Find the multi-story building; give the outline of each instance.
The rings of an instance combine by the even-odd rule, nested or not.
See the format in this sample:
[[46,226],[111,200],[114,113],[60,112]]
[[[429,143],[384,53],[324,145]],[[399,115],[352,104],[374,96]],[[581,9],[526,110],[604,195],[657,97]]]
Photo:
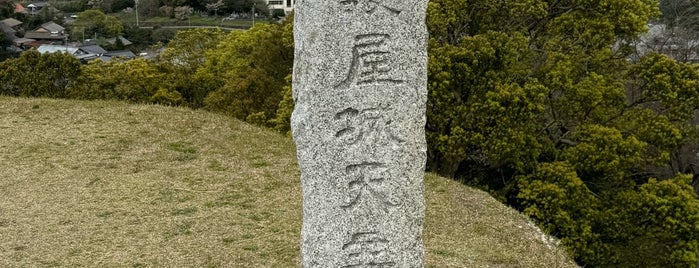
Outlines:
[[287,13],[293,10],[293,7],[295,3],[295,0],[267,0],[267,3],[269,10],[280,9],[282,9]]

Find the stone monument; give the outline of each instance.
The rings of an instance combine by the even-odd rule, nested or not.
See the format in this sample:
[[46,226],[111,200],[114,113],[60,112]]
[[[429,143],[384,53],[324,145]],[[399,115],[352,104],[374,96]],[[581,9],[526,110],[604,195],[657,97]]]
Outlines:
[[424,267],[422,228],[424,216],[423,178],[426,158],[425,125],[425,114],[427,94],[427,32],[425,24],[427,0],[299,0],[295,6],[295,60],[293,74],[293,89],[295,108],[292,117],[292,129],[302,176],[303,202],[303,222],[301,242],[302,267],[361,267]]

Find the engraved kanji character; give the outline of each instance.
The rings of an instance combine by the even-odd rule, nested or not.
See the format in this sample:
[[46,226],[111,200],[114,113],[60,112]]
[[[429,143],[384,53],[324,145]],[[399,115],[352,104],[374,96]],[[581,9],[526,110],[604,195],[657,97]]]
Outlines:
[[355,36],[355,43],[352,52],[352,60],[350,65],[350,69],[346,78],[335,87],[338,88],[346,88],[352,85],[374,84],[387,83],[402,83],[403,80],[393,77],[395,74],[390,74],[393,69],[391,65],[391,58],[392,54],[387,43],[390,38],[389,34],[364,34]]
[[349,209],[353,208],[363,201],[381,209],[387,212],[389,207],[400,205],[400,200],[393,191],[395,187],[392,187],[395,182],[391,178],[391,174],[389,174],[388,169],[385,165],[380,163],[371,162],[354,165],[350,165],[346,167],[346,173],[348,180],[348,189],[346,197],[346,205],[341,206],[342,208]]
[[383,0],[341,0],[340,3],[344,8],[345,11],[353,11],[358,9],[367,13],[372,14],[380,7],[395,15],[399,15],[402,11],[389,6],[383,3]]
[[345,253],[347,257],[347,264],[343,265],[342,268],[380,268],[395,267],[396,263],[392,260],[388,248],[389,240],[382,236],[377,232],[360,232],[352,235],[350,241],[342,246],[342,249]]
[[393,120],[390,118],[392,110],[388,107],[378,107],[365,109],[361,111],[353,108],[348,108],[336,114],[334,119],[340,122],[340,128],[334,135],[346,144],[356,144],[362,142],[383,145],[393,142],[399,144],[406,141],[395,132],[399,131],[392,126]]

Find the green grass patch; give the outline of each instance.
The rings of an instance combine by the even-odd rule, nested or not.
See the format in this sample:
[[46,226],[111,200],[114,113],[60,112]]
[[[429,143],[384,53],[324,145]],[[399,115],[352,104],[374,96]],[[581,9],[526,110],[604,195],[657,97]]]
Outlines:
[[250,158],[250,166],[254,168],[260,168],[270,166],[270,164],[261,156],[257,155]]
[[194,154],[198,151],[196,149],[191,143],[187,142],[178,141],[178,142],[169,143],[167,144],[167,148],[174,151],[183,153],[188,154]]
[[208,168],[212,171],[225,171],[229,169],[226,167],[221,163],[217,160],[214,159],[209,161],[209,165]]
[[198,210],[196,207],[189,207],[191,208],[177,209],[173,210],[171,213],[171,215],[175,216],[179,216],[195,214]]

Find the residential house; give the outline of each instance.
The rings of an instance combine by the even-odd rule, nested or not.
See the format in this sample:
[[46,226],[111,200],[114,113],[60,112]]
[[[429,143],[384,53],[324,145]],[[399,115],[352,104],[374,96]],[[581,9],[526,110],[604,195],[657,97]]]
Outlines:
[[21,51],[21,47],[16,44],[16,40],[18,40],[17,34],[17,30],[22,23],[18,21],[13,19],[6,19],[1,21],[0,22],[0,33],[6,36],[9,40],[13,42],[13,45],[6,47],[0,48],[1,49],[16,51]]
[[47,53],[66,53],[75,57],[83,63],[86,63],[93,60],[98,59],[106,62],[117,59],[120,60],[128,60],[138,57],[132,52],[127,50],[113,51],[107,51],[98,45],[86,45],[78,47],[62,45],[55,45],[43,44],[37,48],[37,51],[42,54]]
[[61,45],[41,44],[37,49],[38,52],[42,54],[49,53],[65,53],[71,55],[75,57],[79,60],[84,63],[91,60],[98,58],[100,55],[95,54],[80,47],[77,47]]
[[13,41],[14,46],[20,49],[21,50],[23,50],[31,48],[34,43],[35,45],[36,40],[28,38],[18,38],[14,40]]
[[13,18],[8,18],[1,21],[0,22],[1,23],[6,25],[7,26],[8,26],[16,31],[20,31],[21,29],[22,22]]
[[80,46],[79,48],[86,52],[100,56],[102,56],[107,53],[109,52],[105,50],[105,49],[98,45],[82,45],[84,46]]
[[[118,37],[121,42],[124,47],[134,44],[131,41],[127,39],[122,36],[120,36]],[[110,38],[105,41],[109,43],[109,44],[114,45],[116,44],[116,38]]]
[[35,2],[26,6],[26,10],[28,14],[30,14],[35,15],[40,13],[42,9],[46,8],[50,8],[50,4],[47,2]]
[[0,31],[4,33],[6,37],[10,39],[10,40],[14,40],[18,38],[16,35],[17,31],[11,27],[9,25],[5,24],[4,19],[1,23],[0,21]]
[[293,7],[296,1],[297,0],[267,0],[267,5],[270,11],[271,10],[278,9],[282,9],[287,13],[288,13],[293,10]]
[[34,30],[26,32],[24,37],[30,39],[35,39],[34,46],[38,46],[42,44],[66,44],[68,39],[68,35],[65,30],[65,28],[59,25],[54,22],[48,22],[43,24]]
[[21,26],[22,22],[13,18],[8,18],[0,21],[0,30],[12,41],[14,46],[11,48],[17,51],[22,51],[24,38],[19,38],[18,35],[22,37],[21,33],[23,30]]

